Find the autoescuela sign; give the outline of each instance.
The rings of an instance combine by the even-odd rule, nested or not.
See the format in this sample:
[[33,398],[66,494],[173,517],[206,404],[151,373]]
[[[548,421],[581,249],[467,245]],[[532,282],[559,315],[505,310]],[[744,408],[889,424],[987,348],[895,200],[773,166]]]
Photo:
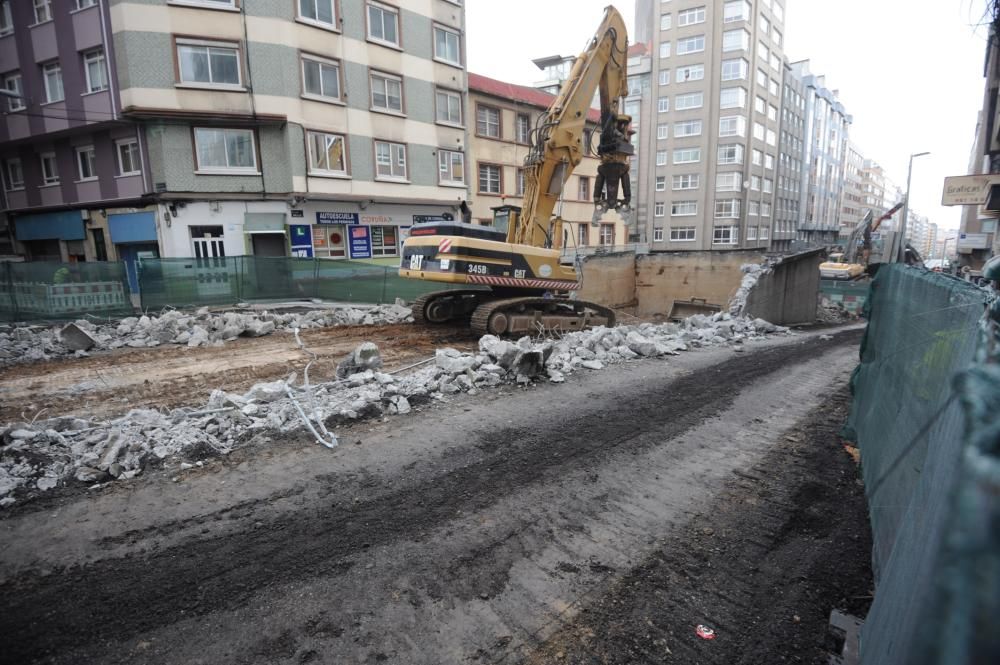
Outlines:
[[321,212],[316,212],[317,224],[359,224],[359,214],[346,212]]

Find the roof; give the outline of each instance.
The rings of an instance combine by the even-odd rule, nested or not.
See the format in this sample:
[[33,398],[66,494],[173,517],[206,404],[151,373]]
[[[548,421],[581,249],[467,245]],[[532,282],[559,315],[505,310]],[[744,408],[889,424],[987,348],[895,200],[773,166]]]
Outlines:
[[629,46],[627,54],[630,57],[640,56],[645,55],[649,53],[649,48],[647,44],[643,43],[636,43]]
[[[555,100],[555,96],[535,88],[508,83],[470,72],[468,76],[470,91],[477,92],[495,97],[512,101],[516,103],[526,104],[544,110],[548,109]],[[588,114],[588,120],[595,123],[600,123],[600,112],[595,109],[591,109]]]

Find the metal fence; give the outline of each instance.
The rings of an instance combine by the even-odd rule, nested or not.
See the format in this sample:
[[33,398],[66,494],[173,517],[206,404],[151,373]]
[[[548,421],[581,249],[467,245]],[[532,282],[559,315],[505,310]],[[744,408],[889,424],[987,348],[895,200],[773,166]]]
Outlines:
[[820,280],[820,297],[823,305],[836,305],[853,314],[860,314],[868,297],[869,285],[868,280],[858,281],[826,280]]
[[847,433],[855,436],[859,444],[873,535],[873,565],[876,583],[875,599],[862,631],[862,662],[866,665],[900,664],[941,665],[1000,662],[1000,633],[995,626],[1000,595],[1000,472],[1000,380],[996,327],[984,313],[991,296],[987,291],[951,277],[900,265],[884,266],[872,283],[866,308],[869,324],[862,344],[861,362],[852,379],[854,398]]
[[427,292],[446,289],[448,285],[398,277],[398,268],[347,261],[300,258],[238,256],[232,257],[199,259],[192,258],[145,259],[140,263],[139,280],[142,309],[158,309],[168,306],[180,308],[254,301],[277,301],[311,299],[372,304],[394,302],[396,298],[410,301]]
[[51,262],[0,262],[0,321],[19,321],[74,319],[84,315],[109,316],[127,316],[134,310],[130,301],[125,264],[120,262],[93,262],[73,263]]

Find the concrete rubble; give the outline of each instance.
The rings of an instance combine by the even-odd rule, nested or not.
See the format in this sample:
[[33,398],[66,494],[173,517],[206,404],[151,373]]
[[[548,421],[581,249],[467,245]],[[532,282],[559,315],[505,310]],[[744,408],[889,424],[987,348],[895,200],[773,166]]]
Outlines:
[[729,306],[729,313],[734,316],[740,316],[744,315],[746,306],[750,295],[760,278],[773,271],[773,267],[770,261],[765,261],[764,263],[758,264],[745,264],[740,267],[744,275],[739,288],[731,300]]
[[234,311],[212,312],[207,307],[191,312],[171,310],[158,315],[127,318],[114,322],[79,320],[69,324],[50,327],[32,326],[0,327],[0,367],[72,355],[83,356],[91,351],[110,350],[124,347],[153,348],[164,345],[180,345],[190,347],[217,346],[237,337],[258,337],[296,328],[307,329],[347,325],[379,325],[412,322],[411,308],[398,303],[371,307],[338,306],[301,312],[261,311]]
[[[294,374],[286,380],[255,385],[243,395],[215,390],[202,409],[178,409],[166,412],[138,408],[110,422],[95,422],[72,415],[35,422],[12,423],[0,430],[0,506],[12,505],[17,499],[72,483],[102,484],[135,477],[147,469],[163,467],[181,473],[211,457],[227,454],[237,448],[264,445],[276,434],[323,432],[357,419],[409,413],[416,406],[461,393],[475,395],[486,389],[506,384],[561,383],[575,371],[599,371],[612,365],[643,358],[662,358],[695,348],[728,345],[741,351],[744,342],[789,330],[758,319],[739,318],[720,312],[714,316],[696,315],[680,323],[644,324],[581,331],[554,338],[507,340],[488,335],[480,339],[477,352],[467,353],[448,348],[438,349],[433,358],[398,375],[381,372],[381,357],[375,344],[363,343],[338,368],[338,378],[319,384],[297,385]],[[226,329],[212,326],[213,333]]]

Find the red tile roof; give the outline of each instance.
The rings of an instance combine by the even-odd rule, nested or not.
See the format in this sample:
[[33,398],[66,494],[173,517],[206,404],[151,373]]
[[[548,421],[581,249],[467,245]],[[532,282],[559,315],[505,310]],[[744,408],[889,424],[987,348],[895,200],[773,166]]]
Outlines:
[[645,55],[649,52],[649,48],[647,44],[643,43],[635,43],[630,46],[628,50],[628,56],[631,57]]
[[[468,76],[470,91],[482,93],[499,98],[533,106],[539,109],[545,110],[549,108],[554,100],[555,96],[541,90],[527,86],[511,84],[470,72]],[[588,114],[588,120],[598,124],[600,120],[600,112],[595,109],[591,109]]]

